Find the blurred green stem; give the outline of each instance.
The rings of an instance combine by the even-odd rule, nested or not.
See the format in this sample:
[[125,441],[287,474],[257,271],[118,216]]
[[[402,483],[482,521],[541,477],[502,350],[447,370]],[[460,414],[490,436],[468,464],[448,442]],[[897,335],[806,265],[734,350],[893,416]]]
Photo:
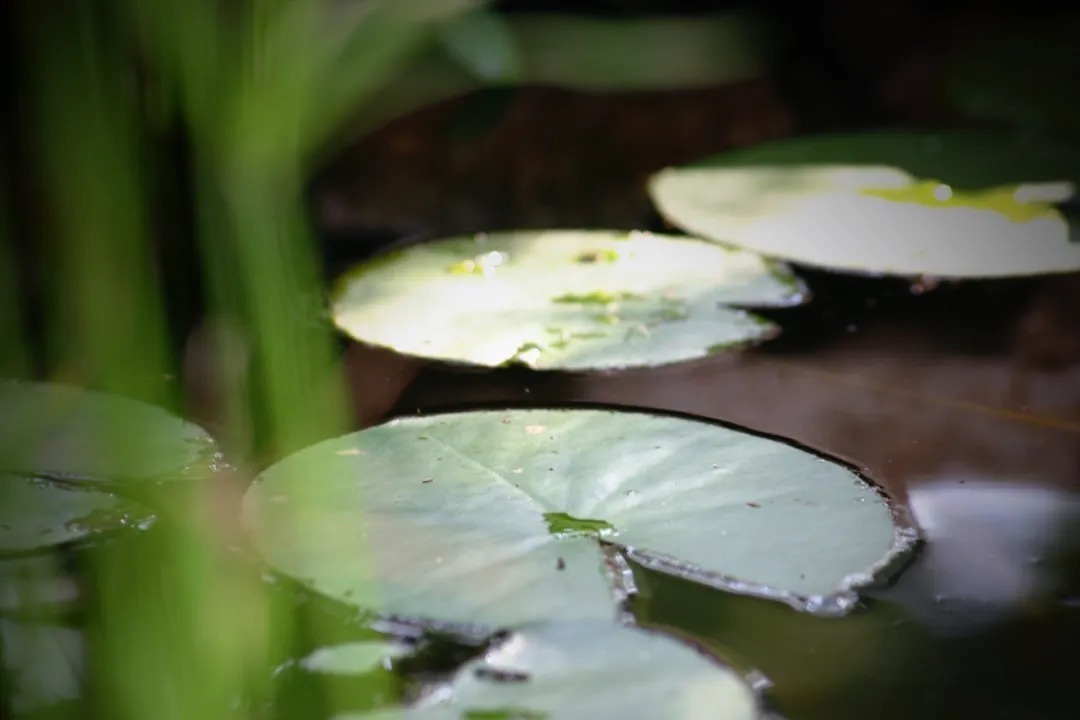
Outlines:
[[172,368],[166,349],[162,294],[153,258],[146,210],[145,137],[138,120],[132,73],[94,2],[27,3],[23,52],[32,75],[33,102],[30,107],[39,175],[49,210],[49,289],[48,336],[52,366],[64,376],[114,392],[140,395],[152,401],[168,404],[162,379]]
[[[718,87],[752,79],[766,72],[772,53],[767,25],[751,12],[731,11],[692,17],[657,16],[640,19],[606,19],[560,14],[524,14],[500,15],[491,10],[479,9],[451,21],[435,37],[411,55],[409,63],[379,88],[377,101],[364,105],[363,112],[349,123],[347,133],[335,139],[337,144],[319,149],[327,157],[339,144],[425,106],[487,88],[525,86],[546,86],[593,93],[657,92]],[[475,23],[477,17],[487,18],[488,23]]]
[[[341,378],[334,375],[334,349],[329,327],[318,319],[324,314],[316,265],[299,188],[272,172],[232,172],[211,161],[199,162],[197,177],[201,230],[199,239],[214,310],[232,321],[231,327],[240,329],[252,359],[250,385],[254,407],[248,407],[243,387],[230,388],[234,396],[227,401],[235,409],[228,421],[234,444],[249,450],[252,430],[265,437],[257,445],[276,457],[347,429],[348,425]],[[249,427],[252,420],[261,420],[262,427]]]

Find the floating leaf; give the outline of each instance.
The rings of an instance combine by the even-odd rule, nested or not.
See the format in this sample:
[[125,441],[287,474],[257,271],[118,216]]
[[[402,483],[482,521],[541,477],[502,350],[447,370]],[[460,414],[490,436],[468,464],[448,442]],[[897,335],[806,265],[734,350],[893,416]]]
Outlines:
[[405,248],[361,266],[341,281],[332,307],[337,326],[360,341],[416,356],[483,366],[515,363],[543,369],[604,369],[665,364],[702,357],[713,351],[761,340],[777,330],[768,322],[726,305],[777,306],[801,303],[805,291],[792,275],[749,252],[725,249],[703,241],[652,234],[597,231],[536,231],[446,239]]
[[299,665],[308,672],[339,675],[357,675],[385,668],[388,662],[409,652],[409,647],[399,643],[386,641],[360,641],[321,647],[314,651],[299,661]]
[[362,715],[340,715],[334,720],[380,720],[398,717],[408,720],[474,719],[525,720],[592,720],[596,718],[691,720],[721,718],[732,720],[759,717],[759,703],[754,693],[740,677],[690,648],[665,636],[609,623],[590,621],[546,624],[521,629],[481,657],[463,665],[454,676],[449,692],[433,694],[434,700],[403,711],[384,711]]
[[58,477],[71,481],[94,482],[136,479],[177,479],[206,468],[217,450],[214,442],[202,428],[182,420],[156,407],[122,397],[56,384],[0,380],[0,470],[27,475]]
[[325,717],[336,711],[365,711],[399,702],[402,696],[402,680],[392,672],[390,666],[391,661],[410,652],[410,647],[400,643],[373,640],[353,642],[319,648],[302,659],[289,661],[277,668],[274,673],[275,691],[273,705],[275,718]]
[[[1080,179],[1080,153],[1068,146],[997,132],[884,132],[811,136],[763,144],[708,158],[682,168],[665,170],[651,178],[649,191],[661,214],[675,225],[717,241],[738,245],[806,264],[860,272],[967,277],[1059,272],[1076,267],[1075,233],[1058,213],[1034,206],[1037,216],[1028,223],[1011,222],[1010,212],[992,208],[937,207],[918,202],[919,189],[945,184],[957,199],[985,192],[1012,195],[1020,185],[1019,203],[1057,203],[1070,197]],[[873,192],[910,189],[913,196],[890,203]]]
[[[884,498],[850,470],[790,445],[709,423],[633,412],[541,409],[455,413],[399,420],[312,446],[267,469],[245,496],[244,519],[257,548],[272,567],[329,596],[383,613],[484,626],[504,626],[551,619],[616,617],[616,607],[599,541],[625,547],[638,562],[725,589],[776,598],[801,609],[834,614],[844,613],[855,599],[853,590],[898,556],[908,543],[903,530],[894,530],[892,513]],[[373,558],[358,557],[358,548],[368,546]]]
[[1065,272],[1080,269],[1080,244],[1074,240],[1076,230],[1052,204],[1073,197],[1076,188],[1067,182],[1028,184],[965,190],[936,179],[919,178],[891,166],[814,164],[798,166],[696,167],[664,170],[650,180],[650,193],[663,216],[686,231],[788,261],[840,270],[907,276],[968,277],[993,277]]
[[0,486],[4,501],[0,506],[0,553],[27,552],[87,538],[126,527],[136,527],[151,522],[152,514],[134,503],[95,489],[84,489],[44,480],[34,479],[0,473]]

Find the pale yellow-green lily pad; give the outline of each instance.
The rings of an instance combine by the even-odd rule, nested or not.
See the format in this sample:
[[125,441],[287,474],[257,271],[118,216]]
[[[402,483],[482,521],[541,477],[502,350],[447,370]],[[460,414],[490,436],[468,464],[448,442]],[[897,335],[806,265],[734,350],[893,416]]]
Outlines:
[[1070,181],[1027,183],[976,188],[955,187],[933,178],[920,178],[893,166],[865,164],[853,165],[823,163],[804,165],[710,165],[666,169],[650,179],[649,191],[660,212],[670,223],[697,235],[790,262],[850,272],[906,276],[931,276],[949,278],[985,278],[1070,272],[1080,269],[1080,247],[1075,228],[1053,204],[1073,198],[1077,190]]
[[439,240],[408,247],[360,266],[340,280],[331,305],[337,327],[361,342],[424,358],[487,367],[518,364],[540,369],[583,370],[663,365],[703,357],[710,353],[759,341],[777,333],[775,325],[740,308],[786,306],[804,301],[806,289],[786,269],[751,252],[723,248],[707,241],[638,232],[592,231],[523,231]]

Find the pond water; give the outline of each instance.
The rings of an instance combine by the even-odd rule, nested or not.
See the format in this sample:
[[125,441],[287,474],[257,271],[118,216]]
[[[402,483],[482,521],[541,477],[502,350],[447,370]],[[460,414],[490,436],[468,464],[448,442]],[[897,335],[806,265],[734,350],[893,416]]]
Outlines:
[[[773,312],[786,334],[756,351],[657,370],[595,375],[536,374],[510,370],[482,373],[423,366],[392,412],[397,415],[478,404],[582,402],[665,409],[732,422],[790,438],[851,461],[911,507],[928,540],[909,568],[890,586],[867,592],[862,608],[843,620],[814,618],[764,600],[735,596],[635,567],[640,592],[632,607],[639,622],[675,633],[713,651],[741,669],[760,672],[772,682],[766,694],[775,710],[787,718],[1066,718],[1076,709],[1069,658],[1080,632],[1080,378],[1075,326],[1059,321],[1062,299],[1075,292],[1075,279],[914,287],[899,281],[805,273],[816,299],[809,306]],[[357,367],[379,352],[355,348]]]
[[[453,408],[582,403],[660,409],[721,420],[786,437],[853,463],[912,509],[928,540],[909,567],[890,585],[865,592],[860,607],[843,619],[812,617],[775,602],[730,594],[635,566],[637,593],[630,605],[638,624],[663,630],[714,654],[762,684],[769,708],[788,720],[958,717],[1055,719],[1074,716],[1072,653],[1080,632],[1080,346],[1075,325],[1065,319],[1077,293],[1076,278],[936,285],[801,271],[815,296],[808,306],[769,311],[786,332],[757,350],[653,370],[594,374],[538,373],[521,370],[471,371],[426,364],[343,341],[357,413],[366,425],[393,417]],[[71,551],[60,580],[48,590],[56,605],[30,612],[2,604],[0,628],[6,653],[32,641],[47,649],[38,668],[15,678],[14,710],[30,696],[46,701],[32,717],[85,717],[81,680],[84,612],[70,579],[90,581],[84,550]],[[392,628],[425,644],[420,655],[387,676],[335,681],[355,709],[417,693],[481,650],[484,646],[399,625]],[[268,575],[266,581],[282,604],[305,609],[293,652],[278,659],[297,658],[324,645],[378,637],[355,612]],[[275,718],[321,718],[319,685],[293,664],[278,674]],[[159,527],[114,538],[115,549],[151,543]],[[7,559],[0,569],[14,570],[18,561]]]
[[[593,374],[537,373],[514,369],[480,372],[423,364],[353,344],[345,345],[358,414],[365,422],[455,407],[580,403],[663,409],[726,421],[786,437],[850,461],[911,507],[928,540],[911,564],[891,585],[869,590],[853,615],[840,619],[812,617],[772,601],[733,595],[637,566],[632,612],[639,624],[660,629],[715,654],[763,685],[770,709],[790,720],[865,718],[1067,718],[1075,708],[1070,658],[1080,631],[1080,377],[1074,326],[1056,319],[1075,290],[1075,279],[917,286],[898,281],[804,273],[816,299],[810,305],[770,312],[786,333],[756,350],[656,370]],[[52,591],[58,612],[28,615],[6,605],[0,631],[9,650],[28,642],[44,643],[41,669],[13,679],[37,697],[52,699],[36,717],[59,717],[81,706],[82,615],[69,582],[61,578]],[[435,636],[402,675],[341,681],[358,709],[379,698],[408,697],[478,652],[482,646]],[[351,611],[275,578],[268,580],[283,603],[306,608],[294,657],[324,645],[377,636]],[[279,674],[277,718],[318,718],[317,686],[296,666]],[[70,553],[65,577],[87,579],[85,555]],[[150,542],[154,529],[115,538],[116,547]]]

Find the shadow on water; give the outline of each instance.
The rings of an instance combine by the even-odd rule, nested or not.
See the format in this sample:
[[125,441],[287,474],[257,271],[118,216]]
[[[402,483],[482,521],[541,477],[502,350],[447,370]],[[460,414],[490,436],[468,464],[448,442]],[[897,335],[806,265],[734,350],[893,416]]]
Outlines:
[[810,305],[772,313],[786,330],[780,339],[751,352],[658,369],[604,374],[533,373],[512,369],[480,373],[423,365],[391,414],[407,414],[470,404],[591,402],[657,408],[722,420],[790,438],[852,462],[911,507],[928,541],[914,563],[890,586],[866,592],[863,605],[846,619],[811,618],[777,603],[730,595],[640,568],[635,613],[641,623],[670,630],[772,680],[768,695],[776,710],[792,720],[823,718],[1066,718],[1076,710],[1070,657],[1080,632],[1080,360],[1077,328],[1067,317],[1080,288],[1077,278],[934,285],[806,272],[815,299]]
[[809,617],[776,603],[718,593],[689,582],[643,571],[639,573],[641,591],[636,608],[639,621],[648,626],[671,630],[701,643],[740,669],[759,669],[773,683],[766,695],[779,713],[788,718],[1069,718],[1075,708],[1072,668],[1058,659],[1069,657],[1079,624],[1076,612],[1063,606],[1047,606],[1031,616],[1004,620],[973,634],[938,633],[917,620],[898,603],[870,598],[862,609],[842,620]]

